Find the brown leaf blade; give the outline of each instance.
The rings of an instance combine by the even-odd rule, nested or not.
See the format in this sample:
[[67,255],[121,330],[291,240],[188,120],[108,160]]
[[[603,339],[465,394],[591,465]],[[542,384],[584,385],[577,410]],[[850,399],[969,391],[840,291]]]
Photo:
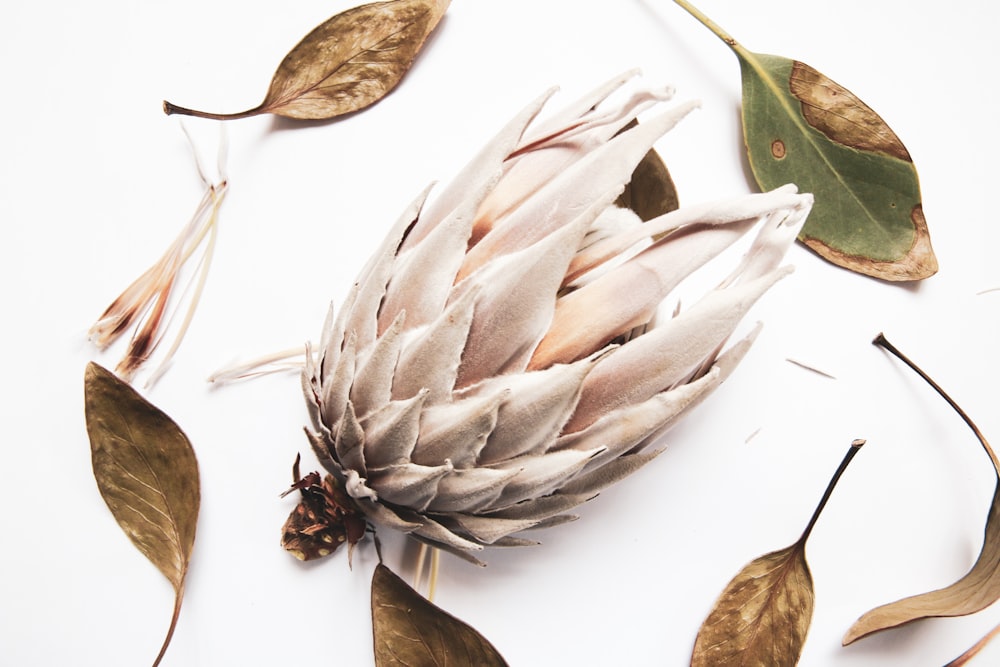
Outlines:
[[403,666],[407,667],[475,665],[479,667],[506,667],[507,663],[493,646],[473,628],[442,610],[417,593],[384,565],[380,564],[376,567],[372,582],[372,611],[375,659],[377,667]]
[[769,553],[750,562],[728,584],[698,632],[691,663],[693,667],[736,665],[766,665],[776,667],[796,664],[807,635],[814,605],[814,593],[811,575],[805,557],[803,542]]
[[[634,170],[631,179],[616,202],[618,206],[629,209],[636,213],[644,223],[659,216],[677,209],[679,205],[679,199],[676,187],[667,167],[655,149],[650,149]],[[625,131],[639,124],[634,120],[621,130]]]
[[361,5],[336,15],[314,29],[289,52],[277,68],[263,102],[255,108],[232,114],[216,114],[187,109],[164,101],[164,112],[226,120],[268,113],[289,118],[309,120],[324,120],[359,110],[378,101],[398,84],[447,9],[451,0],[394,0]]
[[903,599],[877,607],[863,614],[850,628],[843,639],[843,644],[847,645],[870,634],[902,625],[922,618],[963,616],[981,611],[1000,599],[1000,464],[995,453],[979,429],[964,412],[936,383],[880,334],[873,342],[891,352],[909,366],[934,388],[958,413],[975,434],[990,459],[997,476],[997,481],[985,527],[983,547],[975,563],[966,575],[949,586]]
[[111,372],[91,362],[85,372],[85,415],[91,447],[94,476],[101,494],[117,522],[136,547],[163,573],[175,590],[175,606],[172,622],[157,662],[166,650],[178,617],[187,570],[194,541],[200,501],[198,465],[191,444],[176,423]]
[[819,516],[827,504],[838,481],[865,441],[857,438],[851,445],[830,482],[799,539],[791,546],[768,553],[750,562],[728,584],[699,630],[691,658],[691,667],[745,667],[749,666],[780,667],[797,665],[810,625],[815,599],[812,578],[805,555],[805,546]]

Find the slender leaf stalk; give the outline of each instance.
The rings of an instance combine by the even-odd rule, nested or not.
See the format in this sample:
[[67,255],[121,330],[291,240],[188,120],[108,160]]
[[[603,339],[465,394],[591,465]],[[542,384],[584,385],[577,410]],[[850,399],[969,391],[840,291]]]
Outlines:
[[865,443],[865,439],[855,439],[851,444],[841,463],[831,479],[825,491],[810,520],[798,541],[798,545],[804,545],[810,534],[819,516],[828,502],[837,483],[854,457]]
[[732,48],[736,49],[740,46],[733,37],[712,20],[686,0],[675,0],[675,2],[692,15],[696,19],[723,41]]
[[873,340],[873,344],[886,350],[902,361],[913,370],[931,386],[956,412],[973,432],[997,469],[1000,470],[1000,463],[996,454],[978,427],[958,404],[931,378],[921,369],[886,339],[880,332]]
[[163,110],[166,115],[183,115],[214,120],[235,120],[255,116],[262,113],[261,107],[257,107],[241,112],[224,114],[200,111],[179,106],[164,100],[163,103]]
[[184,594],[184,588],[183,585],[175,591],[175,602],[171,620],[167,633],[159,652],[153,663],[153,667],[157,667],[162,660],[169,646],[178,622]]
[[1000,625],[997,625],[974,645],[962,654],[945,665],[945,667],[962,667],[967,664],[970,660],[977,656],[986,645],[1000,633]]

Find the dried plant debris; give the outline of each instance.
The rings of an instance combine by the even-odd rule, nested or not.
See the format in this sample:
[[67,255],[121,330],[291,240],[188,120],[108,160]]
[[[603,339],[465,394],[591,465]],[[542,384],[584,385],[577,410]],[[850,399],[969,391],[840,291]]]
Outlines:
[[286,56],[277,68],[265,97],[259,105],[243,112],[223,114],[192,110],[164,101],[164,112],[222,120],[228,120],[266,114],[306,120],[323,120],[360,110],[380,100],[399,83],[447,9],[451,0],[393,0],[362,5],[333,16],[304,37]]
[[884,120],[854,94],[806,64],[783,57],[750,52],[686,0],[674,0],[732,48],[740,63],[743,85],[743,131],[751,169],[762,191],[790,181],[817,196],[814,211],[798,237],[805,245],[830,262],[863,274],[891,281],[911,281],[930,277],[938,268],[923,212],[917,171],[906,148]]
[[[196,155],[196,165],[205,190],[193,216],[161,257],[126,288],[105,310],[89,330],[89,338],[102,349],[112,344],[135,323],[136,327],[125,354],[114,370],[130,383],[136,372],[147,362],[163,341],[173,316],[180,308],[180,303],[186,301],[187,305],[170,347],[146,383],[150,387],[165,371],[184,338],[192,320],[208,277],[218,233],[218,214],[228,188],[224,170],[226,142],[224,133],[220,142],[218,161],[219,180],[213,183],[209,181]],[[193,258],[197,258],[193,289],[185,289],[181,273]]]
[[92,362],[87,366],[85,377],[85,413],[92,454],[93,471],[100,492],[116,520],[132,542],[166,577],[175,590],[175,605],[169,629],[154,665],[159,663],[168,647],[178,620],[184,593],[184,585],[194,541],[200,504],[199,470],[194,451],[188,439],[175,422],[112,373]]
[[997,481],[985,528],[984,543],[978,558],[972,568],[964,577],[947,587],[896,601],[873,609],[861,616],[848,631],[843,640],[846,645],[873,633],[902,625],[922,618],[959,616],[971,614],[986,608],[1000,598],[1000,464],[995,453],[980,430],[962,409],[923,371],[891,344],[883,335],[879,334],[872,342],[893,354],[917,373],[953,408],[974,433],[993,466]]
[[300,457],[297,455],[293,468],[293,485],[283,493],[282,497],[298,489],[302,499],[288,518],[282,530],[281,545],[299,560],[307,561],[324,557],[332,553],[343,544],[348,544],[348,559],[350,563],[354,547],[364,536],[367,526],[365,519],[356,509],[353,502],[341,491],[329,474],[323,480],[318,472],[312,472],[303,477],[299,474]]
[[504,667],[508,664],[490,642],[467,624],[445,612],[417,593],[384,565],[378,564],[373,577],[371,597],[375,659],[377,667],[408,667],[445,665],[487,667]]
[[756,665],[779,667],[797,665],[808,632],[814,605],[813,583],[805,554],[806,541],[841,475],[865,441],[856,439],[851,445],[802,535],[791,546],[769,553],[750,562],[730,581],[699,630],[690,663],[695,667],[718,667]]

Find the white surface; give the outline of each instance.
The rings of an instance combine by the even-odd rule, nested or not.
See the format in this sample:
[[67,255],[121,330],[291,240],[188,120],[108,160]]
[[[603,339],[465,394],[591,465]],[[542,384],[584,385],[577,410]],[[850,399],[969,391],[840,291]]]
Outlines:
[[[818,597],[802,665],[941,665],[1000,621],[996,607],[967,618],[925,621],[842,648],[839,639],[858,615],[875,605],[951,583],[967,570],[978,552],[994,477],[978,444],[948,407],[906,369],[868,343],[880,329],[946,387],[989,436],[1000,437],[996,382],[1000,292],[977,293],[1000,286],[997,181],[996,9],[984,0],[932,4],[897,1],[702,0],[699,7],[751,49],[802,59],[854,91],[885,118],[905,142],[920,171],[926,215],[942,271],[918,286],[888,285],[834,268],[797,246],[789,255],[799,270],[765,297],[752,316],[767,322],[762,337],[735,376],[672,433],[665,456],[581,509],[581,521],[545,532],[539,548],[488,552],[486,570],[444,556],[437,603],[485,633],[514,665],[686,665],[697,629],[727,580],[748,560],[795,540],[851,439],[868,438],[818,524],[807,549]],[[430,181],[446,179],[521,106],[553,83],[565,90],[552,108],[622,70],[640,66],[650,82],[675,83],[680,99],[701,98],[704,106],[658,144],[687,203],[750,191],[741,160],[738,63],[722,43],[669,1],[456,1],[404,83],[380,104],[340,122],[299,125],[264,117],[229,123],[231,192],[222,210],[219,245],[203,303],[173,366],[147,396],[181,424],[198,450],[203,483],[202,513],[181,621],[163,665],[371,664],[368,587],[376,556],[369,542],[359,549],[351,573],[344,555],[304,567],[277,547],[279,529],[294,502],[280,499],[296,451],[307,452],[297,377],[287,374],[213,392],[204,379],[220,365],[316,339],[329,300],[339,301],[361,263],[405,204]],[[7,665],[138,665],[151,663],[169,620],[173,593],[115,525],[93,482],[82,405],[82,374],[89,359],[113,367],[123,347],[99,354],[85,332],[110,299],[162,252],[202,195],[178,120],[161,114],[161,101],[232,112],[258,103],[280,58],[312,27],[352,2],[177,1],[157,4],[104,0],[97,2],[5,3],[0,12],[0,62],[4,62],[0,216],[8,232],[0,248],[0,295],[5,308],[0,507],[0,663]],[[216,123],[185,121],[208,156],[215,151]],[[402,540],[384,533],[388,565],[398,569],[404,557]],[[833,373],[833,381],[785,362],[790,357]],[[1000,660],[999,645],[977,662]]]

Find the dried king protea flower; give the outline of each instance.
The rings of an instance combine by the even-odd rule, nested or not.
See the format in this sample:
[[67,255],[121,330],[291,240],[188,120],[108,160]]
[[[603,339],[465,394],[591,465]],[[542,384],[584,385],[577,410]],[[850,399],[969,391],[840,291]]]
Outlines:
[[[696,104],[683,104],[621,132],[639,113],[670,98],[669,90],[639,90],[609,109],[607,100],[632,74],[611,81],[532,131],[527,130],[549,95],[528,106],[426,207],[422,196],[403,215],[362,272],[340,312],[329,318],[318,350],[309,352],[302,382],[314,425],[312,448],[337,485],[370,523],[403,531],[420,541],[467,557],[489,545],[533,544],[515,534],[567,520],[566,512],[650,461],[660,450],[652,445],[670,424],[719,385],[748,349],[754,334],[721,351],[749,307],[788,270],[778,266],[811,206],[812,199],[792,187],[674,211],[646,223],[614,204],[637,164],[652,145]],[[692,305],[655,324],[657,308],[681,281],[757,225],[761,229],[736,270]]]

